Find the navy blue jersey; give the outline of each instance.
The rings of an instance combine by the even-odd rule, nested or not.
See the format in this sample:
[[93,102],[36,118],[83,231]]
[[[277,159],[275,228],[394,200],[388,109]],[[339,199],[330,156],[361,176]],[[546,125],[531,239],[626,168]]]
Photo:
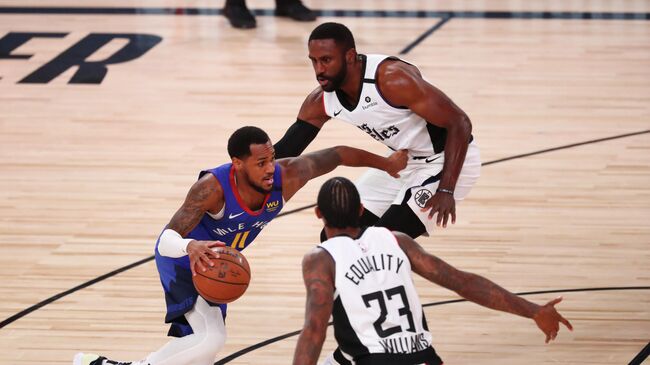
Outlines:
[[[224,206],[221,217],[217,219],[206,212],[200,222],[186,237],[197,240],[220,241],[240,251],[247,247],[257,236],[261,231],[281,210],[283,206],[281,171],[279,164],[276,164],[272,191],[267,195],[259,211],[251,211],[243,202],[238,192],[234,179],[234,169],[231,163],[227,163],[216,168],[202,171],[199,178],[208,173],[213,174],[221,184],[224,196]],[[183,315],[193,308],[198,295],[192,281],[189,257],[188,255],[176,259],[159,255],[157,241],[155,253],[156,264],[165,293],[167,307],[166,322],[172,324],[169,335],[180,337],[193,333]],[[226,304],[220,304],[224,317],[226,312]]]

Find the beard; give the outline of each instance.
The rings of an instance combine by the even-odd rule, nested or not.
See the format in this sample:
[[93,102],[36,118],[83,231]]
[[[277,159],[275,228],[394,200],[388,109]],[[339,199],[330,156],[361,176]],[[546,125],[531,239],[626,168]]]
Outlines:
[[336,74],[330,77],[322,75],[317,77],[328,80],[330,82],[325,86],[321,86],[322,90],[326,92],[331,92],[340,88],[347,75],[347,67],[344,61],[342,69]]
[[249,185],[256,191],[260,193],[265,195],[271,192],[273,188],[272,185],[268,190],[263,188],[262,186],[254,182],[246,175],[246,177],[245,177]]
[[271,192],[273,188],[272,187],[267,190],[260,186],[251,183],[251,185],[253,188],[255,190],[260,193],[265,195]]

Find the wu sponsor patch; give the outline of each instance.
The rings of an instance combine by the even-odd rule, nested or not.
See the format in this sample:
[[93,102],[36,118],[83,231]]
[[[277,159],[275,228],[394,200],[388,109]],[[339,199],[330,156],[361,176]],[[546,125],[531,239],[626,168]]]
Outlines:
[[266,211],[268,212],[272,212],[278,209],[279,207],[279,201],[276,200],[276,201],[266,203]]

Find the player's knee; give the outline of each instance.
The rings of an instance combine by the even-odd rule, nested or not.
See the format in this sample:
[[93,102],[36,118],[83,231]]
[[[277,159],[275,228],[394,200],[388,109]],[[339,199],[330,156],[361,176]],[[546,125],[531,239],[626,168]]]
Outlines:
[[213,349],[215,355],[222,349],[225,344],[227,335],[226,331],[225,326],[213,326],[209,328],[206,334],[206,341]]
[[207,322],[206,329],[202,343],[205,347],[204,350],[206,354],[210,359],[214,359],[214,356],[224,347],[227,336],[226,330],[220,308],[214,307],[212,315],[209,318]]
[[212,326],[209,326],[206,332],[200,334],[201,337],[198,346],[195,346],[192,350],[192,358],[193,356],[192,364],[213,364],[217,355],[225,344],[226,336],[225,328],[220,328]]
[[227,335],[222,313],[220,307],[211,307],[206,302],[198,301],[195,308],[196,312],[199,316],[192,317],[192,321],[196,326],[194,334],[197,336],[192,352],[193,360],[192,364],[213,364],[216,356],[225,344]]

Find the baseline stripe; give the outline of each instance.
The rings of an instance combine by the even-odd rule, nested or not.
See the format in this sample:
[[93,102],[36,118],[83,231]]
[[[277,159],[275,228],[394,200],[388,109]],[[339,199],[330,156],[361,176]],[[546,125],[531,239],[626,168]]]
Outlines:
[[[372,10],[335,9],[331,10],[313,10],[320,17],[385,18],[443,18],[452,17],[470,19],[482,18],[487,19],[555,19],[578,20],[650,20],[650,12],[557,12],[547,11],[543,12],[525,11],[452,11],[402,10]],[[136,15],[140,16],[155,15],[186,16],[217,16],[223,14],[223,8],[145,7],[42,7],[4,6],[0,9],[0,14],[48,15]],[[255,16],[274,16],[274,9],[250,9]]]

